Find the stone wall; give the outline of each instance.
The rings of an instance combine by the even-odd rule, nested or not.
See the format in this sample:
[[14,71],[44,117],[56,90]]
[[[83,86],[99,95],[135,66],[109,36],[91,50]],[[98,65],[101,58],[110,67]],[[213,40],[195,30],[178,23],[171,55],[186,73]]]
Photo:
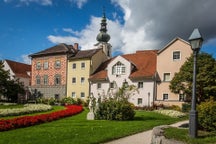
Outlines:
[[167,128],[172,127],[167,125],[161,125],[163,126],[158,126],[154,128],[153,127],[152,136],[151,144],[185,144],[185,143],[171,139],[166,139],[164,135],[164,129]]

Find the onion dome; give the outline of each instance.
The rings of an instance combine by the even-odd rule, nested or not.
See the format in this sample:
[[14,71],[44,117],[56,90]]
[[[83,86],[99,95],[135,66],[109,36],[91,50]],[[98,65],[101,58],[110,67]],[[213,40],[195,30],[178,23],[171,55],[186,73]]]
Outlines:
[[105,12],[103,12],[102,20],[101,21],[101,25],[100,32],[97,36],[97,38],[96,38],[98,42],[106,42],[107,43],[110,39],[110,35],[106,33],[107,31],[106,24],[107,26],[106,19]]

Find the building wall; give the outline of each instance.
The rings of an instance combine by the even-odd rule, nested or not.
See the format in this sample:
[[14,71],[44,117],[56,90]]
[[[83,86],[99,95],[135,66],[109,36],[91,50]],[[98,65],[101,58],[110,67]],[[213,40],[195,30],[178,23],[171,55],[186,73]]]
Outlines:
[[[90,87],[88,79],[89,79],[90,74],[92,74],[100,65],[102,63],[106,60],[107,60],[107,56],[105,54],[102,49],[96,53],[90,58],[73,59],[69,60],[68,64],[68,68],[67,85],[67,97],[72,97],[72,93],[73,91],[76,95],[75,99],[76,98],[80,98],[84,100],[88,99],[88,98],[90,94]],[[85,63],[85,69],[81,68],[81,63]],[[72,83],[72,78],[76,78],[76,83]],[[76,66],[76,69],[73,69],[72,67],[75,62]],[[83,77],[84,79],[84,83],[81,83],[81,78]],[[85,93],[85,97],[81,97],[81,93]]]
[[[77,60],[72,60],[68,62],[68,68],[67,85],[67,97],[72,97],[72,92],[74,92],[76,96],[72,98],[83,98],[81,99],[86,100],[89,95],[89,84],[88,80],[90,73],[90,66],[91,60],[89,59],[75,59]],[[85,68],[81,68],[81,63],[85,63]],[[76,68],[74,70],[72,67],[73,64],[76,64]],[[72,83],[72,79],[75,78],[76,80],[76,82],[74,83]],[[81,92],[85,94],[85,97],[81,97]],[[84,78],[84,82],[81,82],[81,78],[83,77]]]
[[[91,82],[91,93],[97,100],[99,97],[99,95],[102,99],[106,97],[113,96],[118,90],[118,89],[122,87],[124,82],[127,82],[129,86],[130,85],[134,85],[137,89],[137,91],[135,91],[130,95],[129,102],[133,103],[136,106],[152,106],[153,102],[154,90],[154,81],[152,80],[141,79],[134,81],[133,81],[129,78],[131,71],[131,63],[122,57],[120,56],[119,56],[116,58],[108,65],[107,70],[108,76],[108,80],[104,81],[97,81]],[[116,75],[112,74],[112,67],[118,62],[120,62],[126,66],[125,74],[121,75]],[[138,88],[138,83],[139,82],[143,82],[143,88]],[[114,88],[110,88],[110,83],[114,83]],[[142,99],[142,103],[140,104],[138,104],[138,99]],[[98,83],[102,84],[101,85],[101,88],[98,88]]]
[[102,63],[108,59],[107,55],[106,55],[102,49],[101,50],[97,52],[97,53],[92,56],[91,60],[91,64],[90,67],[91,65],[90,74],[91,74],[95,72],[100,65]]
[[[170,91],[169,88],[170,82],[174,76],[176,72],[179,72],[180,68],[184,63],[187,59],[187,58],[191,56],[192,52],[192,51],[189,44],[182,40],[178,39],[175,41],[164,50],[162,52],[158,54],[157,59],[157,70],[160,80],[161,81],[157,83],[157,90],[156,103],[159,104],[157,103],[168,105],[181,105],[182,102],[179,101],[179,94],[175,94]],[[173,60],[173,52],[177,52],[175,51],[180,51],[180,59],[178,60]],[[169,81],[164,81],[164,73],[170,73],[170,77]],[[168,94],[168,98],[167,100],[163,100],[163,94]]]
[[[65,55],[55,55],[53,56],[47,56],[35,58],[32,58],[32,75],[31,84],[32,84],[31,88],[33,89],[37,89],[42,93],[45,98],[55,98],[56,94],[57,96],[58,94],[60,99],[65,97],[66,95],[66,78],[67,60],[67,56]],[[55,84],[55,77],[56,75],[60,75],[60,84]],[[44,84],[44,76],[47,75],[48,77],[48,83],[46,84]],[[60,61],[61,65],[57,68],[55,67],[55,63],[56,61]],[[40,76],[40,84],[37,84],[36,81],[36,77],[39,76]],[[37,62],[40,62],[41,64],[41,68],[39,69],[37,69]],[[44,66],[45,62],[48,62],[48,66],[47,70]],[[50,89],[45,89],[48,88]]]
[[[14,72],[12,71],[10,67],[6,61],[4,61],[3,65],[4,63],[4,70],[8,71],[9,69],[10,79],[19,79],[19,83],[20,81],[24,86],[25,87],[29,87],[31,82],[31,78],[29,77],[16,77]],[[29,75],[30,77],[30,72]]]

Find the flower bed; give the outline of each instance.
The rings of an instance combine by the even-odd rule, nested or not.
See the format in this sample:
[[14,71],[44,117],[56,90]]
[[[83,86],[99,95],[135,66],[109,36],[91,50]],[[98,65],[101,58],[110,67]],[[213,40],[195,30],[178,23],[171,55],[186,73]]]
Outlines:
[[21,108],[5,109],[0,109],[0,117],[9,116],[13,116],[27,114],[37,112],[47,111],[52,109],[52,106],[43,104],[27,104],[23,107],[25,108]]
[[171,117],[178,118],[185,116],[186,114],[178,111],[172,110],[167,110],[161,109],[163,110],[155,110],[155,112],[163,114]]
[[54,112],[47,114],[43,114],[32,116],[25,116],[12,119],[6,120],[0,120],[0,131],[5,131],[13,129],[26,127],[35,125],[47,122],[51,122],[51,121],[66,117],[74,115],[79,113],[83,111],[83,107],[82,106],[74,105],[65,106],[67,107],[65,108],[67,109]]

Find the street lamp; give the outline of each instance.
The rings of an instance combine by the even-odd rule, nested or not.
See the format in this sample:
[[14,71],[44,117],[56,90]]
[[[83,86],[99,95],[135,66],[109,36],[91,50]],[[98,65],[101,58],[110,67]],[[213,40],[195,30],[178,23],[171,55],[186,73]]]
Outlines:
[[198,114],[196,110],[196,70],[197,58],[197,54],[198,54],[202,44],[203,40],[203,39],[198,29],[194,29],[194,30],[190,36],[188,40],[189,40],[191,47],[191,48],[193,51],[194,60],[193,73],[193,80],[192,97],[192,101],[190,114],[189,123],[189,133],[190,137],[194,138],[197,137],[197,118]]

